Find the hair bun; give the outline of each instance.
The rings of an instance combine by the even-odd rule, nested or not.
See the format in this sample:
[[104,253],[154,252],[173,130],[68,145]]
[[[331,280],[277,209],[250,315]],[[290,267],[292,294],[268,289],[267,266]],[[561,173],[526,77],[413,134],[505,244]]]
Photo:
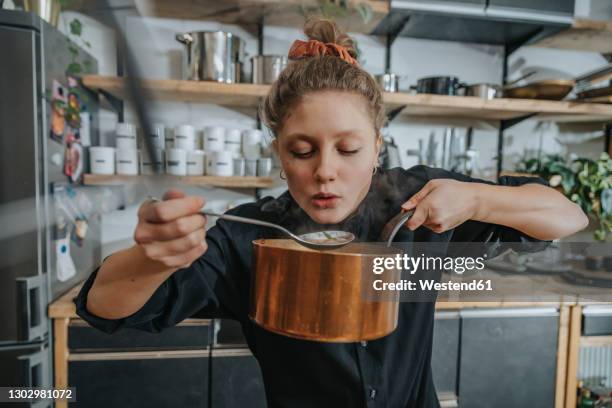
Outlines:
[[349,35],[339,29],[334,21],[319,17],[311,17],[306,22],[304,26],[304,32],[309,40],[317,40],[326,43],[335,43],[345,48],[353,58],[357,58],[357,54],[354,46],[354,42]]

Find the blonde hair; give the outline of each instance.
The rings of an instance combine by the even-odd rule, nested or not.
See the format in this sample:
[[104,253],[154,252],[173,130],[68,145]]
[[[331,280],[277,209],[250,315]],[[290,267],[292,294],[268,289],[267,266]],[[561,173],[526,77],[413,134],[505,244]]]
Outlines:
[[[265,125],[277,136],[289,111],[308,93],[327,90],[335,90],[359,94],[365,98],[368,104],[368,108],[375,132],[378,136],[386,120],[381,91],[375,79],[367,72],[358,66],[349,63],[336,56],[328,55],[292,60],[273,84],[260,109],[260,114]],[[345,33],[341,32],[333,21],[320,18],[314,18],[307,21],[304,28],[304,32],[308,38],[320,41],[324,43],[334,43],[345,47],[353,58],[357,56],[352,39]]]

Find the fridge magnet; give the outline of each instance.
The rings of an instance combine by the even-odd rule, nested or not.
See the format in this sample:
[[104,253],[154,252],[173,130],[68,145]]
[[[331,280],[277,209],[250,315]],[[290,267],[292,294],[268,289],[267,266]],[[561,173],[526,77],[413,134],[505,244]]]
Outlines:
[[83,150],[76,134],[69,131],[65,138],[64,163],[64,174],[68,177],[70,181],[74,183],[79,181],[83,172]]
[[51,118],[50,122],[51,126],[50,133],[50,138],[59,143],[63,143],[63,139],[66,128],[65,114],[66,98],[66,94],[65,89],[57,80],[53,80],[52,86],[51,103],[50,101],[51,109]]
[[56,255],[56,271],[58,280],[62,282],[69,280],[72,277],[76,275],[76,268],[73,260],[70,254],[70,248],[69,235],[61,239],[55,241],[56,249],[55,247]]

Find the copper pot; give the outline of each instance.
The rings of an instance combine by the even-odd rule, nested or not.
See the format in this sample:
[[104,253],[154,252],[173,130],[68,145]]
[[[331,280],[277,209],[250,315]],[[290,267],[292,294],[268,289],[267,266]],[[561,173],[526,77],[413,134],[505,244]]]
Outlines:
[[[267,330],[288,336],[302,339],[331,342],[353,342],[377,339],[390,333],[396,328],[398,320],[399,295],[385,293],[383,298],[372,298],[374,292],[371,282],[383,275],[373,275],[373,258],[397,253],[397,249],[363,244],[351,244],[338,250],[326,251],[316,251],[303,247],[291,240],[277,239],[261,239],[253,242],[254,252],[250,310],[250,318]],[[384,277],[385,282],[399,280],[400,270],[389,270]]]

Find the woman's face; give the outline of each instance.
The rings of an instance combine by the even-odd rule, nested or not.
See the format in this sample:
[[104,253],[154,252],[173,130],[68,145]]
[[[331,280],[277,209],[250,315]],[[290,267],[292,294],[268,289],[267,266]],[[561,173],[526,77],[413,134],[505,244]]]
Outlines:
[[380,146],[380,142],[373,125],[365,98],[358,94],[336,91],[318,91],[307,94],[288,114],[275,140],[274,145],[287,178],[288,188],[293,197],[304,211],[316,222],[322,224],[338,224],[354,211],[365,196],[369,189]]

